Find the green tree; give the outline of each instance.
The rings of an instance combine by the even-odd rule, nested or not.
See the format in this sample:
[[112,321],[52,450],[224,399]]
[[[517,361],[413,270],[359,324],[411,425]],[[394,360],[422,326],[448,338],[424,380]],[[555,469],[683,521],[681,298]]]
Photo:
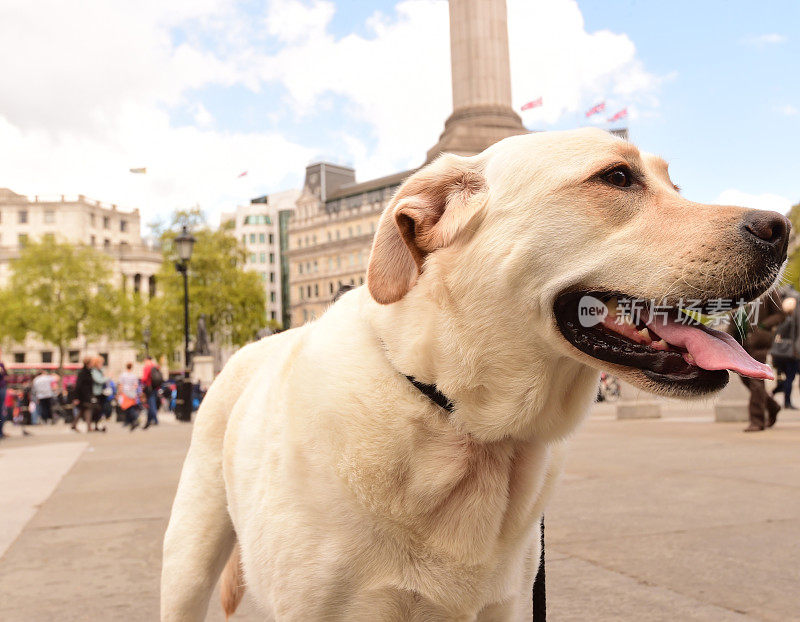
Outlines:
[[122,294],[111,284],[110,259],[101,252],[90,247],[48,241],[29,243],[21,252],[19,258],[11,262],[11,274],[8,287],[0,296],[0,303],[8,303],[2,317],[6,337],[20,341],[30,333],[45,342],[53,344],[59,350],[59,365],[63,365],[65,353],[71,341],[82,336],[89,341],[102,335],[124,338],[125,326],[120,321],[118,311]]
[[792,225],[792,232],[790,240],[790,251],[787,266],[784,277],[784,280],[796,289],[800,290],[800,238],[797,237],[800,235],[800,203],[797,203],[789,210],[788,217]]
[[183,276],[174,268],[178,258],[172,243],[183,223],[189,225],[196,240],[189,268],[190,328],[192,334],[196,333],[197,319],[201,314],[205,315],[207,329],[211,340],[217,343],[229,341],[234,345],[242,345],[252,340],[259,330],[267,326],[265,292],[258,275],[244,270],[246,255],[236,239],[227,230],[212,230],[206,223],[201,211],[197,208],[174,212],[169,229],[161,234],[164,262],[156,277],[159,295],[135,309],[133,315],[139,317],[134,339],[140,344],[142,340],[142,331],[146,326],[150,331],[150,352],[157,356],[166,355],[183,347]]

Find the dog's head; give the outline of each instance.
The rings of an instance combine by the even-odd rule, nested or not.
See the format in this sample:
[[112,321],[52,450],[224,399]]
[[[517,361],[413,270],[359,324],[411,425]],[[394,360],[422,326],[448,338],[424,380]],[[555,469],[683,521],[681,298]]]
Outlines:
[[644,389],[661,393],[699,395],[719,389],[727,382],[727,369],[762,378],[770,372],[744,354],[732,338],[696,323],[697,315],[756,298],[776,282],[786,258],[789,222],[780,214],[736,207],[698,204],[683,198],[669,177],[666,162],[600,130],[583,130],[534,134],[509,138],[471,158],[444,155],[409,178],[400,188],[380,219],[369,263],[367,281],[372,298],[385,306],[399,303],[422,288],[427,301],[446,310],[454,324],[504,339],[503,347],[550,353],[609,371]]

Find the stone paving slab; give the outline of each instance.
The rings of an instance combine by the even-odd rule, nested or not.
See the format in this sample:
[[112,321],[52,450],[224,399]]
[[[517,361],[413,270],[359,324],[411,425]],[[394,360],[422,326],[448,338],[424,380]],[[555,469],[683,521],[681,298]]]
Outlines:
[[[756,435],[741,434],[741,425],[708,423],[690,409],[681,417],[644,421],[609,420],[599,408],[572,440],[565,471],[547,515],[548,565],[548,607],[550,620],[793,620],[800,611],[797,587],[800,534],[800,450],[800,416],[782,417],[775,429]],[[0,559],[0,620],[5,621],[158,620],[161,545],[183,458],[188,446],[192,426],[166,422],[151,430],[128,433],[112,423],[107,434],[73,435],[60,428],[31,428],[34,436],[3,441],[0,451],[34,450],[44,463],[60,452],[81,450],[79,458]],[[3,505],[12,507],[28,492],[14,479],[4,482]],[[233,621],[249,622],[262,619],[248,596]],[[206,620],[217,622],[224,619],[215,591]]]

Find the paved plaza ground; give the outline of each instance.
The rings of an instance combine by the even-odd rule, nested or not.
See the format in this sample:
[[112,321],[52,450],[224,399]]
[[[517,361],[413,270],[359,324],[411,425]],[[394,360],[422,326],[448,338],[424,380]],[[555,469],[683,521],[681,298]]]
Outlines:
[[[704,405],[674,407],[658,420],[616,421],[611,407],[600,405],[573,439],[565,472],[547,516],[547,565],[548,616],[551,621],[568,620],[770,620],[800,620],[800,417],[784,411],[775,429],[752,435],[742,434],[743,424],[714,423]],[[113,423],[106,434],[76,435],[61,427],[32,429],[32,435],[0,441],[0,521],[0,618],[3,622],[157,620],[161,542],[192,426],[165,419],[158,428],[130,433]],[[233,620],[249,621],[261,619],[247,600]],[[216,594],[207,620],[223,620]]]

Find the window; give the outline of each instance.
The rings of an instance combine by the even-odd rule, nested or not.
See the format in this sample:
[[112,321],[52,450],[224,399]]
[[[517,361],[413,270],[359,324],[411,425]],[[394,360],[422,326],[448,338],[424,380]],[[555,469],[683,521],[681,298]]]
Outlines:
[[301,285],[298,289],[299,289],[299,296],[300,300],[303,300],[304,298],[304,289]]
[[43,241],[49,244],[50,244],[54,243],[55,239],[55,235],[52,233],[45,233],[43,236]]
[[333,259],[329,257],[328,260],[328,269],[330,272],[333,268]]
[[26,234],[18,234],[18,245],[22,247],[26,246],[28,242],[28,235]]
[[316,260],[314,260],[314,271],[315,273],[319,271],[318,266],[318,261]]
[[110,227],[110,219],[108,216],[104,216],[103,219],[103,228],[105,229],[109,229]]
[[348,235],[349,237],[353,237],[353,230],[352,226],[349,226],[348,229]]
[[242,236],[242,243],[245,244],[246,244],[247,240],[247,236],[248,235],[244,234]]
[[332,239],[332,235],[330,231],[328,231],[327,234],[327,240],[329,243]]
[[269,279],[270,283],[274,283],[275,281],[275,273],[274,271],[269,273]]
[[376,229],[375,223],[373,220],[370,224],[370,230],[373,234],[375,231],[375,227]]
[[45,210],[44,213],[44,223],[48,224],[52,224],[55,223],[55,211],[53,210]]
[[94,213],[90,214],[90,223],[92,227],[94,227],[96,223],[96,218]]
[[128,221],[124,220],[120,220],[120,231],[123,232],[127,232],[128,230]]
[[311,285],[308,285],[306,289],[307,297],[310,298],[311,296]]
[[48,364],[53,362],[53,352],[51,351],[42,351],[41,354],[41,362],[45,364]]
[[272,321],[276,320],[276,313],[275,311],[271,311],[270,313],[270,317]]
[[270,264],[274,264],[275,262],[275,254],[273,253],[269,253],[269,262]]
[[337,256],[336,260],[337,266],[337,268],[341,268],[341,256]]
[[363,276],[359,278],[359,284],[362,285],[364,284],[364,278]]
[[298,263],[299,274],[303,274],[303,265],[301,262],[299,265]]
[[334,293],[334,285],[332,281],[330,282],[329,283],[329,292],[332,296]]
[[266,263],[266,254],[265,252],[261,252],[259,256],[259,262],[263,264],[264,263]]
[[23,352],[15,352],[13,356],[14,356],[14,362],[17,363],[25,363],[25,353]]
[[27,224],[28,222],[28,211],[26,210],[19,210],[18,213],[18,223],[21,224]]
[[270,245],[274,244],[274,234],[270,233],[268,237],[269,243]]
[[254,263],[256,263],[256,255],[255,253],[251,253],[249,257],[249,260],[251,264]]
[[109,356],[107,352],[100,352],[99,355],[102,359],[103,361],[102,365],[104,366],[108,366]]
[[90,238],[90,244],[91,246],[95,246],[96,244],[96,237],[95,235],[91,235]]
[[308,312],[305,308],[303,311],[303,316],[304,322],[308,321]]
[[311,264],[310,262],[306,262],[306,272],[310,274],[311,272]]
[[273,291],[271,291],[270,294],[270,302],[275,303],[276,301],[276,293]]
[[336,240],[339,240],[340,238],[340,232],[337,228],[336,233]]
[[103,243],[103,247],[106,249],[110,248],[111,244],[110,240],[106,238]]
[[249,240],[250,244],[255,244],[256,239],[256,235],[255,233],[251,233],[249,236]]
[[315,284],[314,287],[314,293],[315,297],[319,297],[319,288],[318,284]]
[[356,228],[356,234],[360,236],[361,234],[361,226],[359,223]]
[[80,358],[80,354],[79,350],[69,350],[68,353],[68,361],[71,363],[78,363]]
[[260,244],[264,244],[266,239],[266,235],[264,233],[260,233],[259,236],[259,242]]
[[266,282],[267,276],[267,274],[263,272],[261,274],[260,272],[260,277],[262,281],[262,282]]
[[317,241],[317,236],[313,234],[312,243],[316,245]]

